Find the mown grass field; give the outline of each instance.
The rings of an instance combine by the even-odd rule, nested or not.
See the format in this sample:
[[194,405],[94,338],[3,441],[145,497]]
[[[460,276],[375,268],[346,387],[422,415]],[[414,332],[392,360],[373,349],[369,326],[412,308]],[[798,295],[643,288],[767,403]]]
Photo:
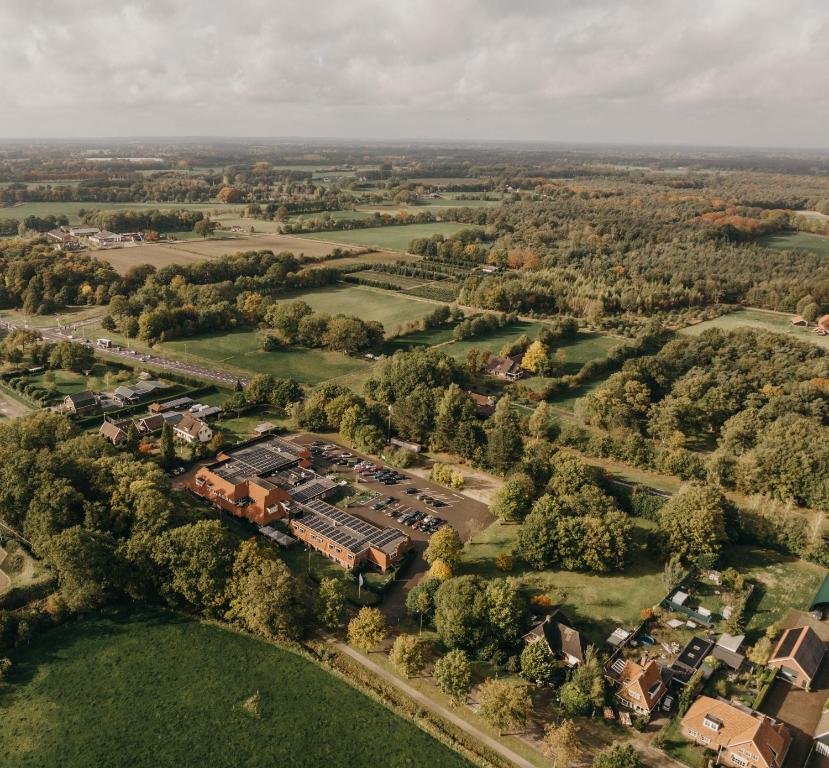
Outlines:
[[733,567],[758,584],[758,591],[751,603],[753,610],[747,624],[748,634],[760,634],[771,624],[781,620],[790,609],[808,610],[810,604],[825,576],[827,571],[820,566],[758,547],[738,546],[731,549],[725,559],[727,564]]
[[810,329],[795,327],[791,325],[789,315],[761,310],[747,309],[733,312],[714,319],[705,321],[682,329],[680,333],[688,335],[698,335],[713,327],[729,330],[742,327],[747,327],[779,333],[783,333],[803,341],[813,343],[829,349],[829,336],[820,337]]
[[302,383],[312,385],[371,366],[368,362],[339,353],[316,349],[290,349],[267,352],[261,349],[259,332],[245,329],[217,333],[169,342],[156,346],[160,353],[204,365],[216,364],[227,369],[249,374],[268,373],[280,378],[292,378]]
[[780,251],[797,250],[815,253],[820,255],[829,256],[829,237],[803,232],[793,231],[766,235],[758,239],[759,244],[771,249]]
[[382,322],[387,331],[398,324],[421,318],[434,310],[436,305],[429,302],[404,297],[396,293],[379,290],[357,285],[326,287],[293,295],[283,301],[303,300],[315,311],[333,315],[341,313],[350,316],[358,317],[364,320],[374,320]]
[[498,355],[502,347],[506,344],[514,341],[525,334],[532,339],[537,337],[544,324],[519,321],[505,326],[490,333],[459,341],[455,341],[443,348],[446,353],[462,361],[470,349],[475,348],[481,351],[488,351],[493,354]]
[[430,237],[437,234],[449,236],[463,229],[471,228],[471,225],[460,224],[456,222],[436,222],[424,224],[398,225],[382,227],[373,227],[355,230],[317,232],[299,236],[305,239],[324,241],[349,245],[367,246],[400,251],[405,251],[413,239]]
[[[470,765],[446,747],[333,676],[297,656],[250,637],[160,611],[145,610],[71,624],[39,637],[13,654],[14,682],[0,690],[0,763],[5,768],[90,768],[146,768],[208,766],[212,768],[290,766],[299,768],[380,765],[398,768],[428,764],[437,768],[457,768]],[[258,707],[244,706],[253,696],[258,696]]]

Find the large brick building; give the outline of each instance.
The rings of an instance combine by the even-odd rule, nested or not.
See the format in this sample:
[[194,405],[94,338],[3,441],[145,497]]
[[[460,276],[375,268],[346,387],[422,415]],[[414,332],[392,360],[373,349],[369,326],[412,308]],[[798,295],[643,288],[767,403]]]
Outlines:
[[247,519],[262,527],[278,519],[285,519],[294,535],[310,546],[347,569],[368,565],[384,571],[398,562],[411,545],[409,537],[400,529],[377,526],[327,503],[323,499],[337,487],[335,483],[312,472],[308,450],[277,437],[267,437],[254,440],[218,455],[216,463],[199,468],[189,483],[190,490],[233,515]]

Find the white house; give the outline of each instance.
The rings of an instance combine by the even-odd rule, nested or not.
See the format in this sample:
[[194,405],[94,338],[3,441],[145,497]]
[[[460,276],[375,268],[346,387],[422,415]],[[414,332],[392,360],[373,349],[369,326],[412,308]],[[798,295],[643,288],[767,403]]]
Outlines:
[[192,443],[197,441],[201,443],[209,442],[213,436],[213,431],[206,423],[188,413],[184,413],[178,423],[173,426],[173,432],[175,437],[187,443]]

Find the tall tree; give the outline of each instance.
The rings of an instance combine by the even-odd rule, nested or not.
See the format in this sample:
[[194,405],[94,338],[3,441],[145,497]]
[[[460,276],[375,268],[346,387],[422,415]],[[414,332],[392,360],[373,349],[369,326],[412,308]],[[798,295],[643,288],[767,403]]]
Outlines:
[[378,646],[385,638],[388,632],[384,617],[379,609],[365,606],[358,613],[348,624],[348,638],[350,643],[366,651],[370,651]]
[[542,751],[545,757],[553,763],[553,768],[567,768],[577,763],[582,753],[581,744],[577,736],[578,730],[573,721],[569,719],[564,719],[558,725],[550,723],[546,725],[542,745]]
[[420,673],[426,664],[427,656],[426,644],[416,636],[401,633],[395,640],[390,653],[390,659],[393,665],[408,678],[412,677]]
[[317,603],[317,615],[322,625],[329,630],[334,630],[339,627],[343,619],[346,599],[342,581],[334,576],[320,580]]
[[528,722],[532,708],[532,702],[525,686],[512,684],[501,679],[489,679],[482,684],[478,691],[479,713],[487,723],[498,729],[501,736],[507,728],[525,727]]
[[466,698],[471,687],[471,676],[472,670],[471,663],[467,655],[463,650],[456,649],[450,651],[435,663],[433,674],[436,684],[441,691],[449,696],[454,706],[461,704]]
[[489,421],[490,425],[487,452],[487,462],[497,472],[505,474],[517,464],[523,454],[523,444],[521,430],[520,418],[517,412],[511,408],[511,398],[507,394],[498,401],[494,414]]

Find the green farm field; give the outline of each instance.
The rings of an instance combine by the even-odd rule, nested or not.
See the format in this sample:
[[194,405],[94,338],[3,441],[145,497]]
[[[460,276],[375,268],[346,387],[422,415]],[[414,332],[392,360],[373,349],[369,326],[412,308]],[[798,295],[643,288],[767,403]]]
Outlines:
[[818,235],[805,232],[793,231],[782,233],[770,234],[759,238],[758,243],[767,248],[781,251],[796,250],[814,253],[825,256],[829,256],[829,236]]
[[6,768],[89,768],[159,768],[163,766],[209,766],[213,768],[285,766],[304,768],[322,765],[337,767],[380,764],[393,768],[427,764],[439,768],[460,768],[469,764],[445,746],[332,675],[292,653],[247,636],[165,612],[146,610],[72,623],[41,636],[12,654],[13,680],[0,691],[0,763]]
[[790,324],[790,315],[770,311],[751,309],[746,309],[733,312],[714,319],[705,321],[682,329],[680,333],[690,335],[698,335],[713,327],[729,330],[742,327],[747,327],[779,333],[783,333],[796,338],[829,349],[829,336],[820,337],[810,329],[795,327]]
[[437,234],[449,236],[463,229],[471,228],[471,226],[454,222],[436,222],[435,223],[385,226],[343,231],[318,232],[300,236],[309,239],[320,240],[348,245],[368,246],[393,250],[405,251],[413,239],[430,237]]
[[496,356],[504,345],[514,341],[525,334],[532,339],[536,337],[545,324],[519,321],[505,326],[490,333],[459,341],[454,341],[442,348],[446,353],[459,360],[463,360],[470,349],[475,348],[481,351],[489,351]]

